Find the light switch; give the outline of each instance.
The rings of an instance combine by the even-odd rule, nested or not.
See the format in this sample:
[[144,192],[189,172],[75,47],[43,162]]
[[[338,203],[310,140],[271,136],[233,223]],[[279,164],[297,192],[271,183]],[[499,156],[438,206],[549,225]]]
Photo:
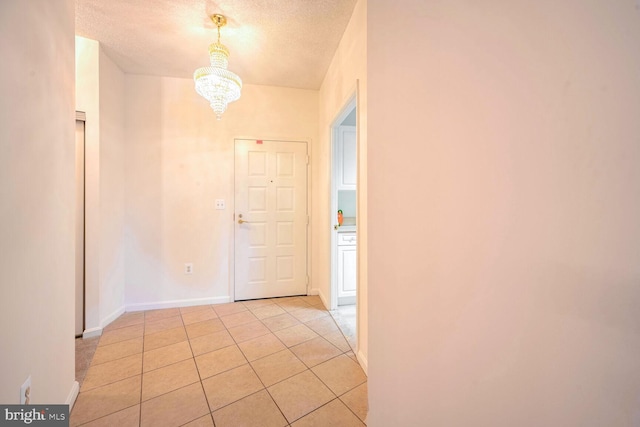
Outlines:
[[216,199],[215,202],[215,209],[218,210],[224,210],[225,208],[225,200],[223,199]]

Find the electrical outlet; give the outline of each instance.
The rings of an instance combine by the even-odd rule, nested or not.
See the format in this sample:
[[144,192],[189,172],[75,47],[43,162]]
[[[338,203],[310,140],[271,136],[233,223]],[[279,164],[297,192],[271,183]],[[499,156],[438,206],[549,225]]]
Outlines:
[[215,206],[216,210],[224,210],[225,208],[225,200],[223,199],[216,199],[215,202]]
[[193,263],[185,263],[184,268],[184,274],[185,274],[189,275],[193,273]]
[[31,376],[29,375],[28,377],[21,387],[20,392],[20,404],[30,404],[31,386]]

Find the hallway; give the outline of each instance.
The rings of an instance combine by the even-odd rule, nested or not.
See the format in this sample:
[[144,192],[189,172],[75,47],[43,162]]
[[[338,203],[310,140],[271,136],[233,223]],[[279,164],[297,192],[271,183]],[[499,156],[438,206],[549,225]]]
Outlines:
[[81,390],[71,415],[71,426],[215,426],[364,426],[367,410],[367,379],[344,336],[317,296],[304,296],[127,313],[122,315],[105,329],[81,385]]

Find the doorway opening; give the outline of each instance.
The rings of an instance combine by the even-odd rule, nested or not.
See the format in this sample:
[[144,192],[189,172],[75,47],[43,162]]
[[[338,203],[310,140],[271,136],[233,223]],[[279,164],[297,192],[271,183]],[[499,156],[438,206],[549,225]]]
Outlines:
[[356,94],[354,94],[345,105],[334,121],[331,128],[331,216],[332,220],[331,237],[331,312],[353,349],[357,355],[357,290],[358,286],[357,269],[357,234],[356,230],[357,220],[357,173],[358,169],[357,158],[357,109]]
[[76,112],[75,149],[75,180],[76,184],[75,211],[76,215],[75,232],[76,251],[75,256],[75,337],[82,337],[85,329],[85,121],[86,117],[84,112]]

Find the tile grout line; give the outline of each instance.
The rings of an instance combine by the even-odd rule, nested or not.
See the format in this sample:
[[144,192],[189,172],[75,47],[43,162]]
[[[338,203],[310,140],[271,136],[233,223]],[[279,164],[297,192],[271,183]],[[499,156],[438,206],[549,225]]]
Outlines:
[[[187,342],[189,346],[191,353],[193,362],[196,368],[196,373],[197,371],[200,387],[205,398],[205,401],[207,405],[208,413],[215,427],[215,422],[213,419],[213,417],[210,404],[209,405],[208,397],[204,388],[203,381],[197,362],[196,362],[192,347],[191,346],[191,341],[186,331],[186,325],[184,325],[184,320],[180,314],[183,325],[185,329],[185,333],[187,336]],[[196,418],[189,421],[183,425],[187,424],[200,418]],[[184,387],[190,386],[190,384]],[[184,360],[189,360],[188,358]]]
[[116,413],[119,412],[126,410],[135,406],[137,405],[135,404],[134,404],[118,410],[114,412],[100,416],[100,417],[90,420],[87,421],[77,425],[77,427],[79,427],[84,426],[88,424],[107,417]]
[[[243,309],[236,312],[229,313],[222,317],[215,309],[213,305],[210,306],[212,310],[221,323],[225,331],[231,338],[234,343],[213,351],[204,353],[202,355],[206,354],[229,347],[233,345],[239,350],[245,361],[241,366],[247,363],[262,385],[262,389],[234,401],[215,410],[218,410],[237,402],[261,391],[266,390],[268,394],[288,424],[290,424],[284,413],[271,394],[263,381],[258,375],[252,363],[270,356],[284,350],[288,350],[305,368],[303,371],[283,379],[269,386],[270,387],[274,386],[306,371],[310,371],[331,393],[335,398],[317,408],[305,414],[293,421],[294,422],[304,417],[321,408],[327,404],[337,399],[351,411],[358,420],[363,421],[342,401],[341,397],[358,387],[366,383],[366,379],[361,383],[351,388],[343,393],[339,396],[331,390],[328,386],[312,369],[313,368],[341,356],[353,351],[350,345],[348,350],[344,351],[326,338],[326,335],[336,332],[334,330],[323,336],[309,327],[307,323],[328,317],[341,333],[340,335],[348,344],[349,342],[341,328],[337,325],[335,320],[331,314],[326,308],[307,303],[303,300],[306,305],[301,307],[288,305],[287,308],[296,307],[290,311],[276,302],[263,304],[253,308],[242,304]],[[336,355],[313,366],[309,366],[296,355],[291,349],[317,338],[322,338],[322,340],[338,350],[340,354]],[[246,311],[255,317],[255,321],[260,321],[262,326],[266,328],[268,332],[251,338],[240,341],[230,333],[230,328],[233,328],[245,325],[254,321],[228,327],[221,318]],[[270,334],[275,337],[278,342],[284,346],[282,350],[260,357],[250,362],[245,353],[239,345],[243,343],[261,338]],[[176,329],[181,326],[186,332],[186,324],[183,315],[206,310],[206,307],[201,310],[196,310],[183,313],[179,310],[180,321],[182,325],[174,328],[168,327],[149,334],[145,334],[148,324],[158,322],[165,321],[175,316],[168,316],[147,322],[147,314],[150,311],[143,311],[142,334],[141,374],[141,385],[139,403],[140,407],[139,416],[139,426],[142,422],[142,392],[144,381],[144,358],[146,346],[146,337],[172,329]],[[295,327],[303,324],[317,335],[315,336],[290,346],[286,345],[276,333],[280,331]],[[209,403],[203,383],[204,380],[201,375],[196,359],[191,342],[192,338],[187,335],[186,340],[191,353],[191,357],[151,370],[150,372],[188,360],[192,360],[196,367],[201,388],[204,394],[212,421],[215,425],[213,418],[213,412]],[[267,319],[286,314],[296,320],[297,324],[274,331],[264,322]],[[320,316],[310,319],[305,322],[292,314],[299,310],[312,308],[327,312],[326,316]],[[258,318],[253,311],[273,305],[279,307],[283,312],[262,318]],[[92,360],[89,365],[89,368],[95,366],[129,357],[138,355],[138,352],[130,355],[124,356],[94,365]],[[141,337],[135,337],[107,344],[102,347],[135,340]],[[179,341],[149,350],[150,351],[158,350],[173,345],[183,342]],[[138,326],[138,323],[133,325],[124,325],[119,328],[114,328],[113,331],[124,328]],[[206,378],[207,379],[229,371],[238,368],[237,366]],[[131,407],[129,406],[96,419],[103,418]],[[213,319],[205,319],[190,323],[194,324]],[[171,391],[154,397],[151,400],[176,390]],[[179,388],[175,390],[190,386],[196,382]],[[134,376],[120,379],[118,381],[125,380]],[[102,387],[111,384],[110,383],[99,386]],[[99,342],[97,347],[101,347]],[[356,360],[356,365],[360,365]],[[196,421],[194,419],[188,422]],[[195,339],[200,337],[192,337]],[[351,360],[350,356],[346,356]],[[94,390],[100,387],[95,387]]]
[[[302,344],[303,344],[308,342],[312,340],[307,340],[295,345],[291,347],[287,347],[283,342],[285,348],[270,354],[251,361],[249,361],[244,353],[238,344],[231,344],[216,350],[198,355],[198,357],[207,354],[233,346],[236,346],[241,353],[244,358],[246,362],[241,365],[221,371],[215,374],[205,378],[202,378],[200,371],[193,355],[193,349],[192,351],[190,340],[187,339],[188,344],[192,355],[191,357],[173,362],[151,370],[147,372],[144,371],[144,351],[141,355],[142,357],[141,366],[141,370],[140,374],[134,374],[127,377],[120,378],[111,382],[100,385],[101,386],[94,387],[88,390],[84,390],[83,392],[88,392],[93,391],[102,387],[108,386],[124,380],[132,378],[139,375],[141,376],[141,381],[143,381],[145,373],[154,372],[160,369],[163,369],[187,361],[185,360],[193,359],[201,382],[205,380],[224,373],[228,372],[241,366],[248,363],[254,371],[252,363],[266,358],[278,353],[288,350],[298,361],[300,361],[305,368],[305,370],[312,370],[314,368],[337,358],[344,355],[353,361],[349,356],[346,356],[346,352],[341,353],[331,357],[313,366],[309,366],[296,355],[291,349],[296,346]],[[299,372],[288,377],[282,379],[268,386],[271,387],[295,376],[299,374]],[[175,390],[171,390],[153,397],[146,400],[148,401],[164,395]],[[164,348],[173,345],[181,343],[185,341],[181,341],[159,348]],[[143,385],[141,383],[141,395],[140,404],[144,403],[143,402],[142,397],[142,389]],[[366,380],[361,383],[352,388],[355,388],[363,384],[368,380]],[[124,357],[129,357],[136,356],[141,353],[138,353]],[[344,394],[352,390],[352,389],[348,389]],[[255,338],[260,338],[266,335],[263,335]],[[314,338],[314,339],[319,337],[325,339],[321,336],[319,336]],[[185,386],[174,389],[177,390]],[[319,379],[328,387],[319,377]],[[187,384],[189,385],[196,384],[195,383]],[[116,359],[117,360],[121,360],[124,358]],[[249,340],[243,341],[244,342],[251,341]],[[149,351],[155,351],[155,349]],[[276,336],[277,340],[279,338]],[[100,366],[101,364],[97,365]],[[338,395],[335,396],[339,397]]]
[[[149,399],[143,402],[142,399],[142,389],[143,385],[142,385],[144,370],[144,362],[143,363],[142,367],[141,378],[141,384],[140,399],[139,406],[140,404],[139,425],[140,425],[142,421],[142,416],[141,412],[143,403],[150,401],[170,393],[174,391],[179,390],[192,385],[198,381],[183,386],[167,392],[160,394]],[[189,358],[163,366],[150,371],[148,372],[152,372],[165,367],[174,365],[178,363],[184,362],[185,360],[189,360]],[[171,344],[157,348],[157,349],[167,347],[171,345],[178,344],[184,341],[179,341],[179,342]],[[197,365],[194,358],[192,357],[196,366],[196,370],[198,370]],[[144,361],[144,350],[142,355],[143,361]],[[143,349],[144,347],[144,339],[143,341]],[[195,420],[191,420],[186,423],[193,421]],[[199,370],[198,375],[200,379]],[[206,392],[205,394],[205,400],[206,398]],[[177,327],[172,329],[177,329]],[[190,349],[192,352],[191,346]],[[153,349],[152,351],[157,350]],[[190,345],[190,341],[188,344]],[[193,351],[192,354],[193,357]],[[208,401],[207,404],[208,406]],[[118,412],[120,411],[115,411]],[[112,414],[107,414],[110,415]]]
[[[110,383],[104,384],[98,387],[94,387],[93,389],[81,391],[79,389],[78,397],[79,399],[81,393],[85,393],[93,391],[105,386],[113,384],[117,382],[126,380],[132,378],[137,375],[131,375],[133,376],[126,377]],[[106,417],[120,411],[128,409],[136,405],[128,406],[117,411],[109,413],[94,419],[86,421],[86,422],[78,425],[85,425],[89,423]],[[102,337],[99,338],[97,343],[95,351],[94,351],[88,366],[87,371],[93,366],[98,366],[102,364],[93,365],[94,356],[100,346],[100,341]],[[134,355],[124,356],[127,357],[137,355],[138,353],[132,354]],[[112,345],[110,344],[106,344],[105,346]],[[121,360],[121,358],[113,360]],[[138,339],[137,337],[132,339]],[[126,339],[122,341],[127,341]],[[86,379],[86,373],[85,376]]]
[[[216,313],[219,317],[222,325],[223,325],[224,329],[231,338],[232,340],[235,344],[231,344],[228,346],[223,347],[219,349],[211,351],[212,352],[202,353],[205,354],[211,353],[215,351],[216,351],[233,346],[236,346],[242,355],[246,363],[227,370],[223,371],[211,376],[206,378],[207,379],[212,378],[221,374],[225,373],[243,366],[246,364],[253,370],[253,368],[246,356],[242,350],[239,346],[238,343],[233,336],[229,331],[229,329],[221,318],[225,316],[219,316],[219,315],[216,311]],[[208,397],[204,388],[203,382],[204,380],[200,374],[199,369],[196,362],[196,367],[198,370],[198,374],[200,378],[200,382],[203,389],[203,391],[205,395],[205,399],[207,400],[207,404],[209,408],[209,412],[215,427],[215,420],[212,413],[221,409],[247,397],[249,396],[244,397],[228,404],[216,409],[215,411],[212,410],[211,405],[209,402]],[[249,311],[247,307],[247,310],[243,310],[236,313],[232,313],[228,315],[231,315],[236,314],[245,311]],[[259,381],[261,381],[260,379],[254,371],[254,372],[258,378]],[[189,345],[191,345],[190,340],[189,338]],[[195,355],[194,357],[194,363],[195,361]],[[243,326],[241,325],[236,325],[239,326]],[[261,391],[260,389],[258,392]],[[263,386],[264,388],[264,383]],[[254,394],[256,393],[251,393]]]
[[329,312],[331,317],[341,333],[343,337],[347,343],[350,349],[350,351],[353,351],[355,355],[356,353],[356,349],[351,346],[351,342],[350,341],[343,330],[343,329],[338,323],[331,313],[332,312]]
[[[93,367],[102,365],[111,362],[123,359],[127,357],[133,356],[139,354],[138,352],[119,357],[103,362],[98,363],[94,363],[95,353],[95,351],[93,357],[92,355],[92,360],[89,367]],[[132,338],[130,339],[117,342],[103,346],[102,347],[102,348],[113,345],[125,343],[128,341],[132,341],[137,340],[143,338],[141,337],[135,337],[137,338]],[[98,346],[96,349],[96,353],[98,351],[97,350]],[[142,350],[139,352],[142,353]]]
[[[349,406],[344,403],[340,398],[340,396],[342,396],[352,390],[360,386],[369,380],[367,379],[361,383],[351,388],[340,395],[336,393],[314,372],[312,368],[308,368],[309,371],[328,389],[335,397],[335,399],[333,399],[329,402],[326,403],[318,408],[315,409],[309,413],[293,421],[295,422],[304,417],[326,405],[331,402],[337,399],[351,412],[353,413],[356,418],[362,422],[358,416],[354,413],[353,412]],[[343,355],[346,355],[347,351],[333,357],[319,364],[314,366],[314,367],[326,363]],[[331,318],[343,335],[342,331],[333,318],[333,316],[331,316]],[[361,369],[360,364],[356,362],[359,368]],[[337,349],[341,351],[343,350],[339,349]],[[318,336],[322,336],[320,335],[318,334]],[[324,336],[321,337],[324,338]]]
[[139,406],[138,423],[138,427],[141,427],[142,423],[142,394],[144,382],[144,365],[145,341],[146,341],[144,332],[146,328],[146,323],[147,311],[143,311],[143,330],[142,341],[143,339],[142,348],[142,364],[141,368],[140,389]]
[[356,417],[358,419],[366,426],[366,425],[365,421],[360,418],[351,408],[348,404],[341,399],[343,396],[361,386],[366,383],[368,382],[364,380],[364,382],[337,397],[345,407],[351,411]]
[[[335,398],[310,412],[293,421],[295,422],[327,405],[335,400],[339,400],[349,411],[353,413],[354,416],[364,424],[364,422],[353,412],[349,406],[344,403],[340,397],[360,386],[368,382],[366,380],[359,384],[351,388],[343,393],[339,395],[332,390],[311,368],[307,369],[335,396]],[[341,355],[338,355],[322,363],[330,362],[328,361],[335,359]]]
[[[284,344],[287,350],[289,350],[294,356],[297,359],[306,367],[305,371],[303,371],[299,373],[282,380],[277,383],[272,384],[270,387],[271,387],[284,381],[294,377],[294,376],[299,375],[307,371],[311,372],[311,374],[315,376],[329,391],[331,393],[334,395],[334,399],[333,399],[317,408],[316,408],[309,412],[292,421],[289,422],[285,415],[285,420],[290,423],[288,424],[290,425],[295,422],[318,410],[322,407],[331,402],[339,398],[337,394],[333,392],[329,386],[320,378],[317,375],[313,370],[292,351],[291,352],[290,348],[302,344],[311,340],[310,338],[310,340],[306,340],[293,346],[289,347]],[[281,411],[282,413],[282,411],[277,404],[277,403],[271,394],[268,388],[265,387],[267,391],[270,395],[272,399],[276,404]],[[330,358],[323,362],[316,365],[314,366],[317,366],[321,364],[329,361],[337,357],[339,357],[339,355],[337,355],[331,358]],[[325,337],[321,335],[316,333],[318,338],[319,337],[320,337],[332,345]],[[306,326],[306,322],[302,322],[300,323]],[[275,337],[279,339],[279,337],[274,333]],[[308,321],[312,321],[317,319],[312,319]],[[359,419],[359,416],[358,418],[356,414],[356,418]],[[311,339],[315,339],[317,337],[315,337]],[[344,354],[345,353],[341,353],[340,355]],[[312,329],[307,326],[307,328]],[[334,322],[335,324],[335,320],[333,320]],[[337,350],[341,351],[340,349]],[[360,385],[356,386],[357,387]],[[284,417],[284,412],[283,415]]]
[[[247,362],[246,364],[250,367],[262,385],[264,387],[260,390],[255,392],[229,403],[216,409],[216,411],[231,405],[235,403],[248,397],[258,393],[264,389],[268,394],[280,412],[287,423],[287,425],[290,425],[289,421],[269,391],[263,380],[260,377],[252,364],[252,362],[268,357],[281,351],[289,350],[292,355],[299,361],[300,361],[305,368],[303,371],[283,379],[269,386],[271,387],[295,376],[305,372],[306,370],[310,370],[303,361],[299,359],[290,349],[273,331],[270,331],[270,334],[274,335],[278,341],[279,341],[284,345],[284,349],[276,352],[269,355],[264,356],[253,361],[249,361],[239,345],[241,342],[245,342],[260,338],[269,334],[266,334],[247,340],[239,342],[229,333],[229,329],[223,324],[230,335],[236,344],[235,344],[238,348]],[[207,378],[211,378],[213,377],[229,371],[239,367],[235,367],[225,371],[212,376]],[[269,329],[263,321],[263,319],[257,319],[257,321],[260,321],[263,325]],[[253,313],[250,308],[247,307],[248,310]],[[264,305],[270,305],[269,303]],[[252,321],[247,323],[253,323]],[[241,324],[236,326],[242,326]],[[306,416],[306,414],[302,416]]]
[[[250,366],[256,376],[262,384],[264,388],[263,388],[267,393],[282,415],[285,421],[287,422],[287,426],[291,426],[291,423],[284,413],[282,409],[273,396],[258,374],[255,370],[255,369],[251,363],[249,363]],[[271,332],[285,347],[285,349],[289,349],[288,348],[280,339],[275,333]],[[290,351],[294,356],[295,357],[299,360],[299,359],[294,353]],[[260,320],[263,325],[269,329],[264,323]],[[304,365],[302,366],[307,366],[303,363],[305,362],[299,361]],[[271,387],[279,383],[275,383],[270,386]],[[285,378],[287,379],[292,377],[296,375],[294,375],[290,377]],[[284,381],[285,380],[281,380],[280,382]],[[276,353],[272,353],[272,354],[276,354],[277,352]],[[267,357],[269,356],[264,356]]]

